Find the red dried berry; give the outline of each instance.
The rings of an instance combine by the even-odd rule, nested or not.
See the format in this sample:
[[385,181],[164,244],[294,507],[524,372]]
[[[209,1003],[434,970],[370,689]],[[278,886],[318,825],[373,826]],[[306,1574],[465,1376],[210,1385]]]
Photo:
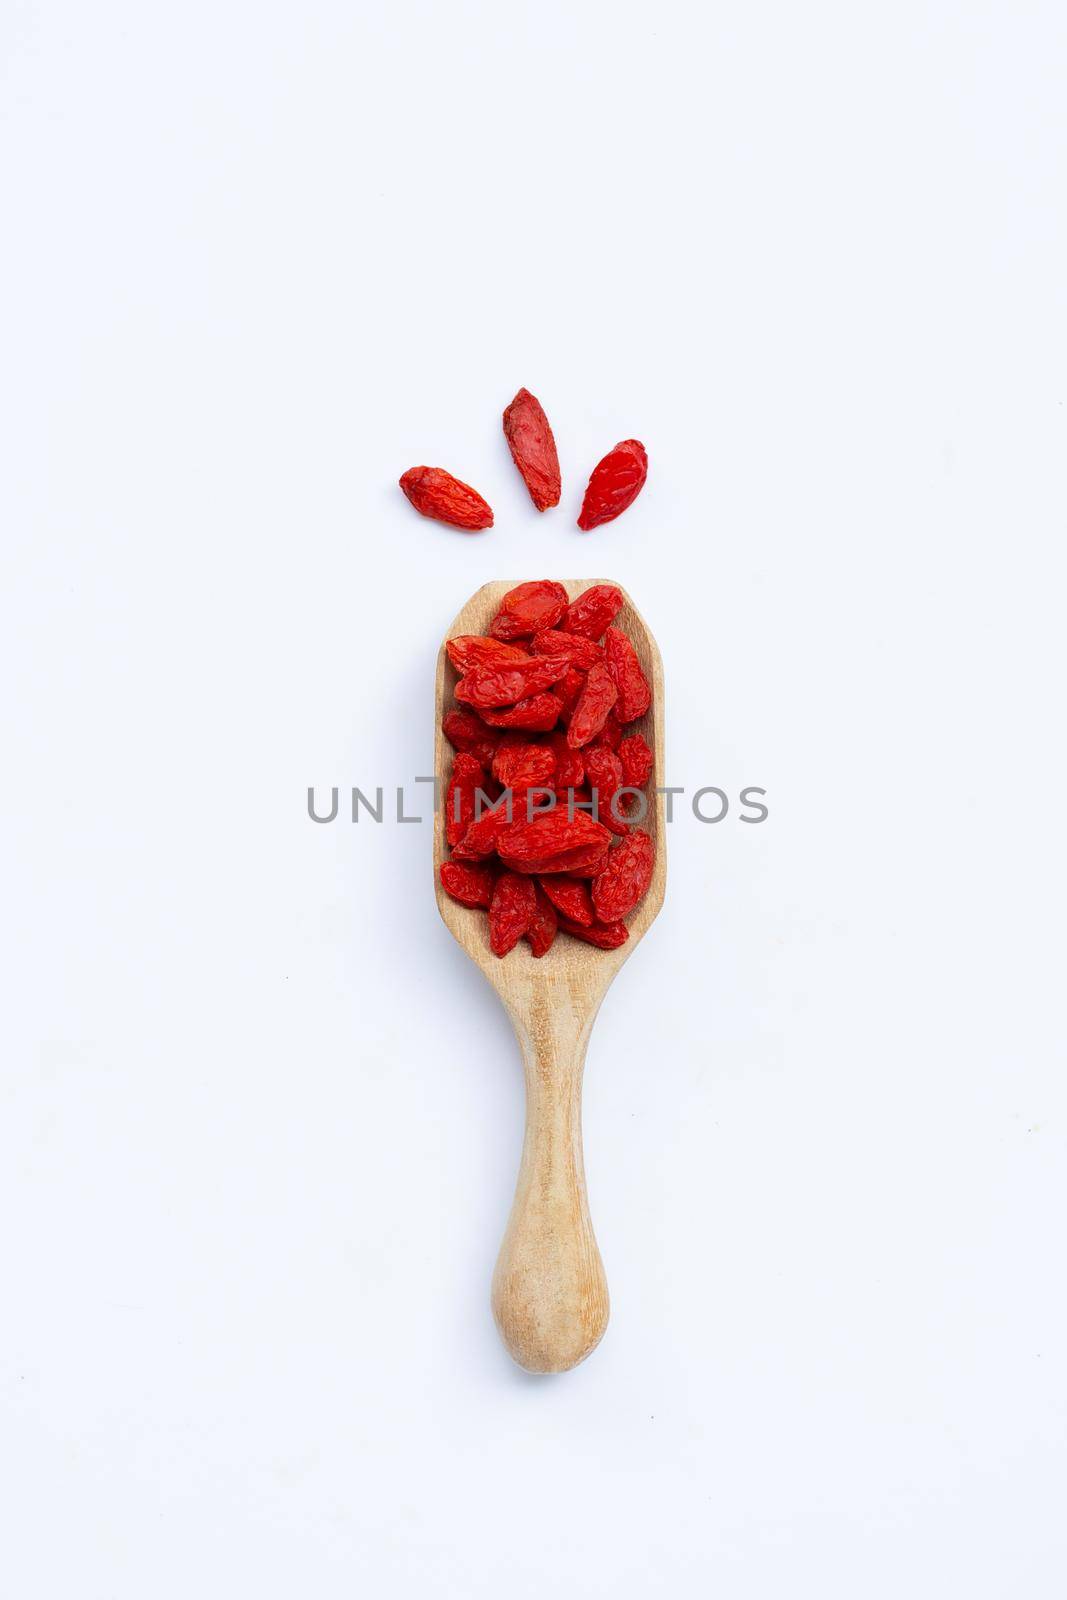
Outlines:
[[455,684],[454,694],[457,700],[482,710],[511,706],[546,689],[564,677],[569,668],[565,658],[542,656],[528,658],[524,661],[495,665],[475,666]]
[[474,817],[476,790],[484,784],[483,769],[474,756],[466,752],[460,752],[455,757],[446,795],[446,837],[449,845],[456,845],[463,836]]
[[595,741],[597,744],[604,745],[611,750],[618,752],[623,736],[623,727],[618,717],[617,703],[612,709]]
[[608,670],[618,690],[617,713],[620,722],[628,723],[645,714],[651,703],[651,691],[633,645],[628,636],[616,627],[609,627],[605,636],[605,652]]
[[628,826],[624,819],[621,805],[614,808],[612,803],[623,782],[623,768],[619,757],[605,745],[588,746],[584,754],[587,782],[597,801],[597,817],[614,832],[623,834],[629,831]]
[[555,440],[546,415],[539,401],[526,388],[521,388],[503,414],[503,427],[513,459],[522,476],[536,508],[541,512],[560,503],[561,477]]
[[560,918],[559,923],[560,929],[585,942],[596,946],[601,949],[615,949],[627,942],[629,935],[626,925],[621,922],[613,922],[609,924],[599,924],[589,927]]
[[624,786],[641,790],[649,780],[654,764],[653,753],[644,738],[639,734],[634,734],[622,739],[618,747],[618,754],[622,764]]
[[629,914],[644,896],[651,882],[655,853],[652,838],[643,830],[634,830],[610,853],[603,872],[593,881],[591,896],[600,922],[612,922]]
[[621,442],[597,464],[590,477],[577,524],[582,531],[588,531],[617,517],[632,504],[643,487],[647,477],[648,459],[643,445],[636,439]]
[[565,675],[553,688],[552,693],[558,699],[560,707],[560,720],[566,726],[569,722],[572,713],[585,683],[585,673],[576,667],[571,667]]
[[555,939],[558,927],[558,918],[555,907],[541,888],[535,888],[535,910],[526,934],[533,957],[539,958],[546,954]]
[[534,655],[566,658],[571,666],[584,670],[603,658],[603,653],[598,645],[589,639],[557,630],[543,630],[533,636],[532,647]]
[[[611,806],[609,797],[599,794],[594,795],[589,788],[579,788],[573,792],[574,804],[580,805],[617,836],[626,835],[630,830],[630,824],[621,817],[616,817]],[[588,754],[593,747],[588,747],[585,753]],[[619,811],[623,809],[620,804]]]
[[560,702],[550,691],[534,695],[518,702],[510,709],[495,711],[485,710],[482,717],[491,727],[500,728],[520,729],[530,732],[546,732],[554,728],[559,718]]
[[490,633],[495,638],[506,641],[532,637],[535,632],[556,627],[568,605],[567,593],[562,584],[549,580],[536,580],[521,584],[504,595],[497,613],[490,626]]
[[497,844],[498,853],[506,865],[519,872],[536,874],[579,870],[597,857],[609,843],[609,831],[585,812],[576,810],[572,816],[564,804],[527,820],[519,820],[501,834]]
[[519,736],[507,735],[500,743],[493,758],[492,769],[494,777],[505,787],[517,792],[551,784],[556,772],[556,758],[552,749],[547,745],[534,744]]
[[490,946],[494,955],[501,958],[513,948],[530,927],[536,908],[536,892],[532,880],[513,872],[504,872],[496,880],[489,909]]
[[600,639],[608,625],[612,623],[624,603],[621,591],[614,585],[602,584],[591,586],[569,605],[562,624],[563,630],[570,634],[580,635],[595,641]]
[[529,652],[522,647],[489,637],[462,635],[447,641],[446,650],[450,660],[460,674],[465,674],[477,666],[495,666],[522,661],[529,659]]
[[585,774],[584,763],[581,753],[570,748],[564,733],[557,731],[549,735],[548,744],[554,755],[555,765],[553,784],[557,791],[577,788],[583,784]]
[[442,863],[440,873],[442,885],[451,898],[466,906],[488,908],[491,902],[494,879],[493,873],[487,868],[464,864],[455,860]]
[[544,893],[564,917],[573,922],[588,926],[593,924],[596,919],[588,883],[578,879],[547,876],[538,880]]
[[446,714],[442,722],[442,729],[454,749],[472,753],[482,766],[486,768],[490,766],[499,736],[474,713],[466,710],[453,709]]
[[406,471],[399,480],[400,487],[411,503],[422,515],[469,531],[483,530],[493,526],[493,510],[478,492],[443,469],[419,465]]
[[588,671],[585,682],[570,717],[567,734],[568,743],[573,748],[580,748],[589,743],[602,728],[618,696],[616,685],[606,665],[602,662],[596,662]]
[[571,878],[582,880],[593,880],[600,875],[606,865],[610,852],[607,847],[597,852],[591,852],[588,858],[582,861],[580,865],[570,867],[566,875]]
[[470,823],[462,837],[453,849],[453,859],[460,861],[478,861],[490,856],[495,852],[499,837],[512,824],[517,814],[513,805],[510,813],[505,803],[496,808],[483,808],[481,814]]

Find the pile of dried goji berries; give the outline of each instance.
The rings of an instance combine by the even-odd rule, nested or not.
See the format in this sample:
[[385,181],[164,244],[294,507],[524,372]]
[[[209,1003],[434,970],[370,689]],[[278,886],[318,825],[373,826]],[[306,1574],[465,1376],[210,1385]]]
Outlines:
[[626,729],[649,711],[651,692],[630,637],[612,623],[622,605],[622,593],[612,585],[592,586],[571,603],[561,583],[543,580],[521,584],[504,595],[487,637],[468,635],[448,640],[446,650],[459,675],[454,691],[457,707],[445,715],[442,729],[456,752],[445,796],[445,833],[452,857],[441,865],[441,884],[460,904],[488,909],[491,950],[503,957],[525,936],[535,956],[545,955],[559,930],[604,949],[616,948],[629,938],[625,921],[649,888],[654,862],[654,840],[637,823],[644,817],[654,756],[642,734]]
[[[503,413],[503,428],[511,454],[538,512],[558,505],[561,494],[561,475],[555,439],[547,417],[538,399],[522,387]],[[642,442],[631,439],[620,442],[593,468],[576,524],[585,532],[615,519],[635,501],[647,478],[648,458]],[[479,492],[441,467],[416,466],[403,473],[398,483],[413,506],[424,516],[471,532],[493,527],[493,510]]]

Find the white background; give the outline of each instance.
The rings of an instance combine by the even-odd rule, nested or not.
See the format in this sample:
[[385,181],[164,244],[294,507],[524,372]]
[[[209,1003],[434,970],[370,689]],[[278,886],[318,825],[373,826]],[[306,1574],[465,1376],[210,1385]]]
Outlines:
[[[15,1600],[588,1595],[1052,1600],[1065,1585],[1063,612],[1067,11],[1048,2],[761,5],[97,3],[4,3],[0,97],[4,982],[0,1194],[0,1587]],[[460,602],[490,577],[610,576],[627,584],[660,640],[667,670],[670,781],[768,788],[768,823],[674,826],[666,909],[607,1000],[590,1045],[585,1122],[592,1205],[614,1298],[609,1336],[587,1365],[555,1381],[521,1375],[498,1345],[486,1298],[517,1164],[522,1108],[517,1052],[496,999],[438,921],[431,894],[428,828],[310,823],[306,786],[395,785],[429,769],[434,652]],[[521,383],[543,398],[561,444],[564,504],[539,518],[508,460],[498,414]],[[583,537],[572,522],[591,463],[631,434],[650,449],[648,490],[622,521]],[[446,465],[488,495],[498,525],[472,538],[417,518],[395,481],[418,462]]]

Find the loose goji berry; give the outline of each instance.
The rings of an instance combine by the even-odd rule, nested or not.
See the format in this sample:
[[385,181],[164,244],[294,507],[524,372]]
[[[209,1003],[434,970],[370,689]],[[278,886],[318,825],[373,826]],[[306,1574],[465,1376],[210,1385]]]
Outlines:
[[553,753],[555,764],[553,783],[557,791],[577,788],[584,783],[584,764],[581,753],[569,747],[564,733],[557,731],[550,734],[547,743]]
[[521,584],[504,595],[497,613],[490,626],[490,634],[497,639],[507,641],[530,637],[538,631],[555,628],[566,610],[568,603],[567,593],[562,584],[549,580],[536,580]]
[[586,670],[595,662],[603,659],[603,653],[596,643],[579,635],[573,635],[557,630],[543,630],[533,636],[532,647],[534,655],[566,658],[573,667]]
[[539,401],[526,388],[521,388],[503,414],[503,427],[513,459],[521,474],[536,508],[541,511],[559,504],[561,488],[560,468],[554,437],[546,415]]
[[589,743],[602,728],[618,696],[618,690],[608,667],[602,662],[597,662],[588,671],[586,679],[570,717],[567,733],[568,744],[573,748],[579,748]]
[[497,807],[485,809],[470,823],[460,840],[453,848],[453,859],[460,861],[479,861],[492,855],[495,851],[499,837],[512,823],[517,815],[514,805],[509,809],[505,801]]
[[546,689],[563,677],[569,669],[567,661],[561,657],[539,656],[516,662],[499,665],[474,666],[456,683],[454,691],[457,701],[483,710],[511,706]]
[[590,787],[601,792],[602,797],[609,798],[621,787],[623,780],[623,769],[620,757],[607,745],[598,742],[587,747],[584,751],[587,781]]
[[608,847],[592,853],[577,866],[571,865],[567,870],[567,877],[583,880],[593,880],[600,875],[606,865],[610,851]]
[[558,927],[557,909],[539,886],[535,890],[535,909],[525,936],[530,944],[532,954],[536,959],[545,955],[554,941]]
[[592,925],[596,919],[588,883],[578,879],[547,876],[539,879],[541,889],[562,915],[569,920],[587,926]]
[[614,832],[625,835],[629,830],[622,813],[622,807],[613,807],[613,801],[623,782],[623,770],[621,760],[609,747],[602,745],[588,746],[584,753],[587,782],[597,801],[597,818]]
[[606,746],[613,751],[618,752],[623,736],[623,727],[618,716],[617,702],[610,712],[595,742]]
[[617,517],[632,504],[643,487],[647,477],[648,459],[643,445],[636,439],[621,442],[596,465],[589,479],[577,525],[585,532]]
[[[493,638],[470,635],[460,635],[446,642],[446,650],[450,660],[461,676],[476,666],[499,665],[521,661],[529,659],[529,652],[520,646],[510,644]],[[553,652],[539,652],[547,655]]]
[[517,792],[549,784],[556,774],[556,756],[548,745],[533,744],[520,736],[508,736],[502,740],[495,753],[492,764],[493,775],[504,787]]
[[554,858],[545,858],[537,870],[541,874],[550,875],[564,874],[570,877],[592,879],[602,871],[608,854],[602,847],[591,844],[589,846],[568,851]]
[[546,732],[555,727],[560,715],[560,702],[550,691],[525,698],[508,709],[492,711],[487,709],[483,710],[483,719],[493,728],[521,729],[530,732]]
[[609,842],[609,831],[582,810],[569,815],[566,806],[557,806],[554,810],[540,814],[529,820],[519,820],[501,834],[497,844],[498,853],[506,865],[516,871],[535,874],[576,870],[601,853]]
[[400,487],[416,510],[425,516],[471,532],[493,527],[493,510],[478,492],[443,469],[418,465],[406,471],[399,480]]
[[440,870],[441,882],[446,891],[453,899],[466,906],[488,908],[491,902],[494,879],[492,871],[487,868],[462,863],[453,859],[442,863]]
[[491,729],[474,713],[467,710],[454,709],[447,712],[442,722],[442,730],[455,749],[473,754],[483,767],[488,768],[500,736]]
[[446,796],[446,837],[449,845],[456,845],[463,836],[474,817],[476,791],[483,784],[484,776],[481,765],[470,753],[460,752],[455,756]]
[[560,708],[559,715],[561,722],[566,726],[569,722],[573,710],[585,683],[585,673],[576,667],[570,667],[564,677],[553,688],[551,692],[558,699]]
[[592,896],[598,919],[602,922],[612,922],[629,914],[644,896],[650,884],[654,862],[654,846],[651,837],[643,830],[634,830],[610,853],[603,872],[592,882]]
[[595,641],[601,638],[607,626],[612,623],[623,604],[622,592],[614,585],[603,584],[591,586],[569,605],[561,627],[568,633],[581,635]]
[[[618,837],[627,834],[630,830],[630,823],[615,815],[608,796],[594,792],[584,787],[573,791],[573,799],[575,804],[586,810]],[[594,747],[587,747],[586,755]],[[622,808],[621,804],[619,808],[621,814]]]
[[644,738],[639,734],[634,734],[622,739],[618,747],[618,754],[622,764],[624,782],[625,786],[640,789],[644,787],[651,774],[654,763],[653,753]]
[[629,934],[626,925],[620,921],[607,924],[599,924],[589,927],[560,918],[559,928],[576,938],[602,949],[616,949],[628,940]]
[[651,692],[633,645],[628,636],[615,626],[607,628],[604,645],[608,671],[618,691],[617,714],[621,723],[628,723],[643,715],[650,708]]
[[496,879],[489,908],[490,946],[494,955],[501,958],[508,953],[529,929],[536,910],[536,892],[532,880],[513,872],[504,872]]

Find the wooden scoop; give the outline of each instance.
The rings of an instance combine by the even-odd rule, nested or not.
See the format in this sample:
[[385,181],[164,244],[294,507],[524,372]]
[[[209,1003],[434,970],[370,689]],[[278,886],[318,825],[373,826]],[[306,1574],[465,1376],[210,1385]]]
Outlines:
[[[511,1019],[522,1052],[526,1085],[526,1130],[515,1198],[493,1278],[492,1309],[503,1340],[514,1360],[528,1372],[547,1373],[570,1369],[590,1354],[604,1334],[610,1309],[607,1284],[590,1217],[585,1183],[581,1130],[581,1083],[589,1032],[609,984],[643,937],[663,903],[666,871],[663,796],[651,791],[664,785],[663,668],[654,638],[624,590],[624,605],[615,622],[631,638],[652,690],[651,710],[626,730],[643,734],[656,756],[643,826],[656,842],[656,862],[649,891],[628,921],[630,940],[616,950],[603,951],[560,932],[547,955],[535,960],[525,940],[501,960],[490,952],[487,914],[457,904],[442,890],[438,868],[447,855],[442,804],[436,808],[433,844],[434,878],[440,914],[456,939],[497,990]],[[460,612],[446,636],[486,634],[503,595],[519,581],[489,583],[476,592]],[[443,715],[454,706],[453,690],[457,675],[442,645],[437,668],[435,768],[443,797],[453,753],[440,728]],[[611,580],[582,580],[564,584],[572,600],[594,583]]]

